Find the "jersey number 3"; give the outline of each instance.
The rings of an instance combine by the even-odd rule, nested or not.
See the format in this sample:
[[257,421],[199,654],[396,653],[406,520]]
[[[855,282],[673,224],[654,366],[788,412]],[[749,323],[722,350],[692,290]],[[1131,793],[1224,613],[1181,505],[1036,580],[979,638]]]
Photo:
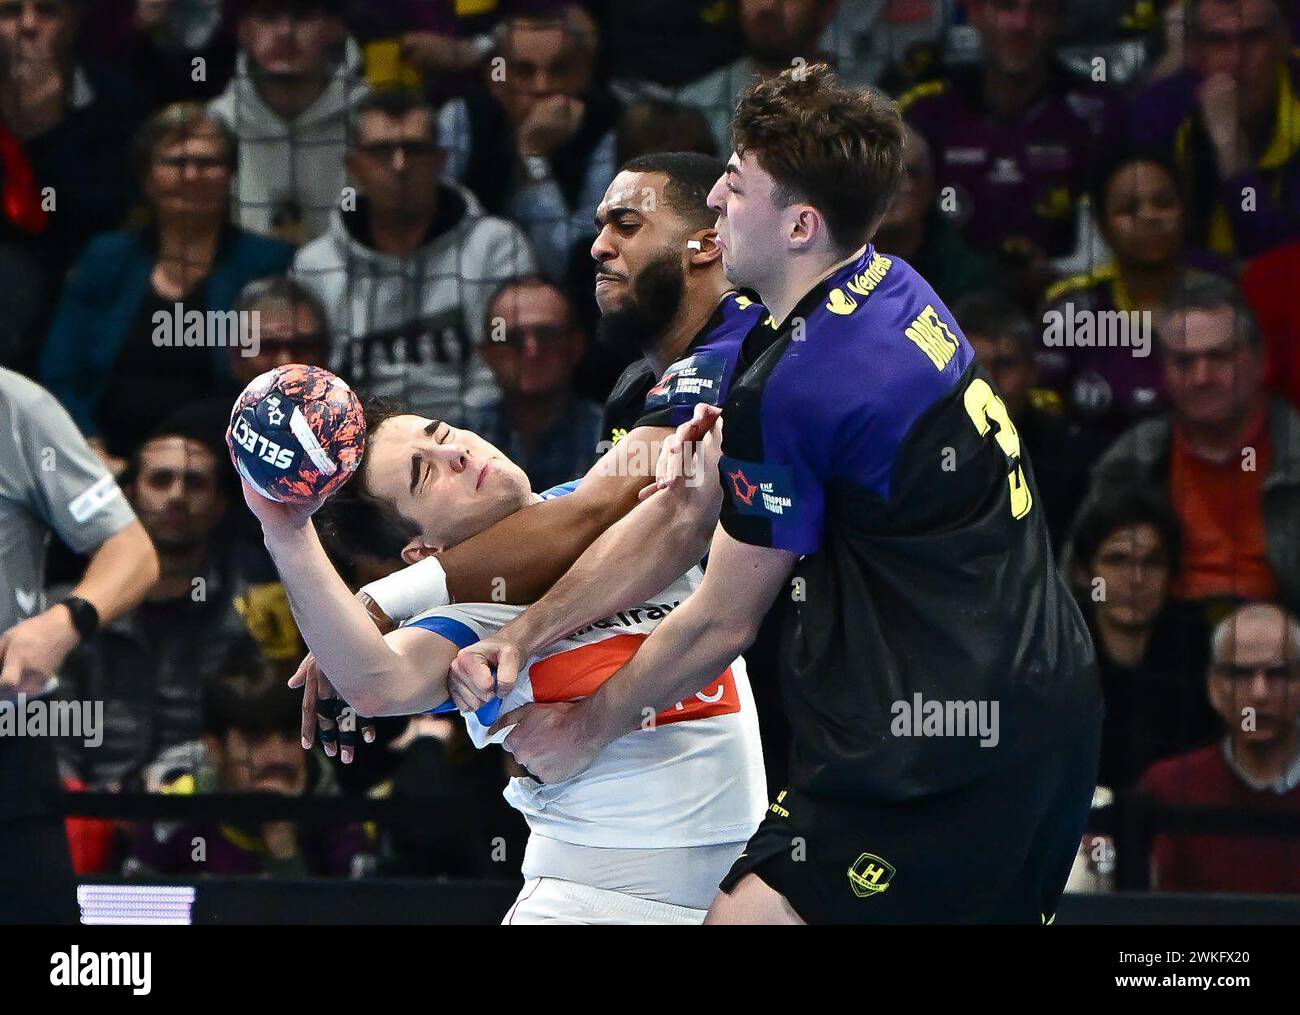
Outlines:
[[1020,459],[1020,438],[1004,403],[985,380],[975,377],[964,394],[965,407],[980,436],[987,436],[993,424],[996,424],[995,439],[1007,459],[1011,509],[1014,518],[1023,519],[1032,508],[1032,496]]

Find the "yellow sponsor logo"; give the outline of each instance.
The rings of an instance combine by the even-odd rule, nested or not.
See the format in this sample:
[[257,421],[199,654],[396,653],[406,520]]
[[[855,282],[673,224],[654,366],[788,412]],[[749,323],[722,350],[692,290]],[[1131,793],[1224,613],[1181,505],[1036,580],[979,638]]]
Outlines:
[[895,872],[895,867],[887,861],[876,855],[863,852],[848,870],[847,874],[854,894],[860,898],[870,897],[884,892],[890,885]]
[[[847,282],[845,287],[850,293],[864,297],[870,294],[882,281],[892,266],[892,258],[874,253],[865,270],[856,275]],[[840,315],[848,315],[857,309],[858,302],[841,288],[835,288],[830,293],[826,308],[833,313]]]
[[790,811],[781,805],[787,794],[788,790],[782,790],[778,795],[776,801],[771,804],[770,808],[771,812],[783,817],[790,817]]
[[628,432],[627,428],[613,428],[611,433],[612,437],[612,443],[616,445],[627,436]]

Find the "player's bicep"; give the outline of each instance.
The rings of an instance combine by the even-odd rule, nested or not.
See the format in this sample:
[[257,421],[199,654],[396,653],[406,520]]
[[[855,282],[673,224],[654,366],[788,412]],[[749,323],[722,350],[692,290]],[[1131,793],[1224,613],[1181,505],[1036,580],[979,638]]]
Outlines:
[[758,626],[783,588],[800,555],[784,549],[751,544],[734,538],[720,523],[716,528],[709,552],[708,564],[702,584],[693,595],[708,616],[716,616],[726,627],[745,633],[747,644],[756,635]]
[[448,701],[448,671],[461,646],[446,635],[420,627],[402,627],[385,635],[385,642],[400,660],[395,677],[383,691],[370,691],[356,697],[363,699],[351,702],[361,713],[370,716],[407,715],[430,711]]

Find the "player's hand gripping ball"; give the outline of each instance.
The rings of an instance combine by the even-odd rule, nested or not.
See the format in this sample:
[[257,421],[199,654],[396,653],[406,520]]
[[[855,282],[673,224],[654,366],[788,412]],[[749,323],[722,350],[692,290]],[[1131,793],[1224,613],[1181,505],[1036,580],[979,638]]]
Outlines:
[[356,393],[339,377],[320,367],[288,363],[256,377],[236,399],[226,437],[233,463],[241,476],[262,495],[277,502],[299,505],[318,504],[346,482],[362,461],[366,431],[362,408]]

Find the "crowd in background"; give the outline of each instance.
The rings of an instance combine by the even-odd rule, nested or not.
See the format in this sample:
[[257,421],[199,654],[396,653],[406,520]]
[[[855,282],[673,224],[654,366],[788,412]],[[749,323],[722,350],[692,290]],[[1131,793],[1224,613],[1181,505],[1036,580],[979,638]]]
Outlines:
[[[595,459],[603,403],[628,355],[594,342],[593,213],[622,162],[663,149],[726,155],[733,98],[756,76],[826,60],[848,81],[895,95],[907,123],[904,184],[872,242],[915,266],[949,306],[996,384],[1027,452],[1050,535],[1094,635],[1108,710],[1098,784],[1109,794],[1141,790],[1166,803],[1300,811],[1300,49],[1300,5],[1283,0],[478,0],[386,0],[0,0],[0,362],[39,381],[57,397],[116,475],[159,552],[163,575],[143,605],[76,650],[63,668],[63,695],[106,702],[103,744],[62,750],[68,789],[413,796],[429,801],[429,820],[380,832],[358,825],[216,824],[210,828],[69,821],[82,872],[502,876],[517,872],[525,828],[499,797],[510,761],[497,749],[477,753],[448,718],[380,721],[378,738],[345,767],[300,749],[296,697],[282,685],[305,649],[234,483],[222,437],[233,395],[262,371],[289,361],[328,365],[364,393],[401,397],[418,413],[474,428],[526,469],[538,491],[582,474]],[[1163,835],[1153,849],[1153,885],[1164,890],[1300,892],[1300,838]],[[232,344],[157,340],[158,314],[258,312],[258,354]],[[778,716],[764,716],[770,783],[784,766]],[[1106,876],[1105,846],[1081,853],[1080,884]],[[77,573],[70,550],[53,547],[53,580]],[[347,577],[356,586],[376,576],[374,561],[359,561]],[[200,864],[188,844],[202,834],[214,845]]]

